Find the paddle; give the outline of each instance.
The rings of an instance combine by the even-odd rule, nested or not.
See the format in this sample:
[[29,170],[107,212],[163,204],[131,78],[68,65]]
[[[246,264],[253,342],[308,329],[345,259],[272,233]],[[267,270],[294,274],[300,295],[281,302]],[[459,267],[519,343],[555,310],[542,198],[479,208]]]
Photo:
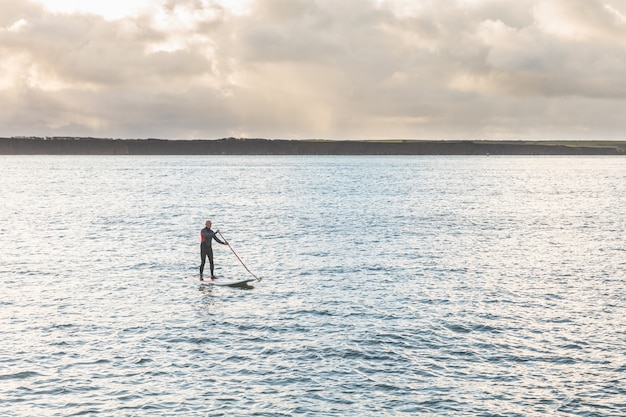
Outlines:
[[217,232],[227,245],[245,269],[246,269],[249,274],[253,276],[256,280],[260,282],[262,280],[261,279],[251,272],[238,255],[219,230],[217,230]]

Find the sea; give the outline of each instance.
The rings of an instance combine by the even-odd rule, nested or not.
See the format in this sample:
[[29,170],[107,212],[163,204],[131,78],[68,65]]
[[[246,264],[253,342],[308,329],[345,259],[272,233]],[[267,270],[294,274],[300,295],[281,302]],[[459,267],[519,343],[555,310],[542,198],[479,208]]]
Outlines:
[[[0,166],[0,416],[625,416],[626,408],[626,157],[584,156],[219,156],[1,156]],[[213,244],[216,274],[221,281],[259,277],[247,288],[201,286],[192,279],[198,275],[200,231],[208,219],[231,245]]]

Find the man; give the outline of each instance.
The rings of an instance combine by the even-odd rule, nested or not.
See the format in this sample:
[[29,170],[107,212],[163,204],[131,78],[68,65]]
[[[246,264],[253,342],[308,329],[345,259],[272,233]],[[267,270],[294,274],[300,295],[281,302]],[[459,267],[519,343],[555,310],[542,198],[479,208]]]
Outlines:
[[201,253],[200,280],[203,280],[203,274],[206,258],[208,256],[210,267],[211,279],[217,279],[214,275],[214,264],[212,246],[212,240],[216,240],[219,244],[228,245],[228,243],[219,239],[216,235],[216,233],[219,233],[219,230],[215,231],[215,232],[211,230],[212,223],[209,219],[205,223],[205,228],[201,230],[201,242],[200,247]]

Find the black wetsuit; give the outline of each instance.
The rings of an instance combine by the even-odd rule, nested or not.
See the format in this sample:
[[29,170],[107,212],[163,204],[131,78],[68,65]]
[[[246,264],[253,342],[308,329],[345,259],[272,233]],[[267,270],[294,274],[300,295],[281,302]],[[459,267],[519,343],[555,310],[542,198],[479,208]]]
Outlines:
[[204,269],[206,258],[208,256],[210,267],[211,277],[215,276],[214,275],[214,266],[212,246],[212,241],[213,239],[222,244],[226,244],[216,236],[215,232],[210,229],[205,227],[205,228],[201,230],[201,242],[200,247],[201,255],[200,276],[202,277]]

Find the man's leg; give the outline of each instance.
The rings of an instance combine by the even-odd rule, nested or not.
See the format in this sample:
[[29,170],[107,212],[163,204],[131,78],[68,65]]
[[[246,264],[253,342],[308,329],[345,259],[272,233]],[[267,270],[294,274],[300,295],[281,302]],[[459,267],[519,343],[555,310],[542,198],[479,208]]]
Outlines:
[[207,254],[209,259],[210,269],[211,274],[211,278],[214,278],[214,265],[213,254],[212,249],[210,249]]
[[[200,273],[200,277],[202,278],[205,265],[206,258],[207,254],[205,247],[201,243],[201,258]],[[212,265],[212,260],[211,263]]]

